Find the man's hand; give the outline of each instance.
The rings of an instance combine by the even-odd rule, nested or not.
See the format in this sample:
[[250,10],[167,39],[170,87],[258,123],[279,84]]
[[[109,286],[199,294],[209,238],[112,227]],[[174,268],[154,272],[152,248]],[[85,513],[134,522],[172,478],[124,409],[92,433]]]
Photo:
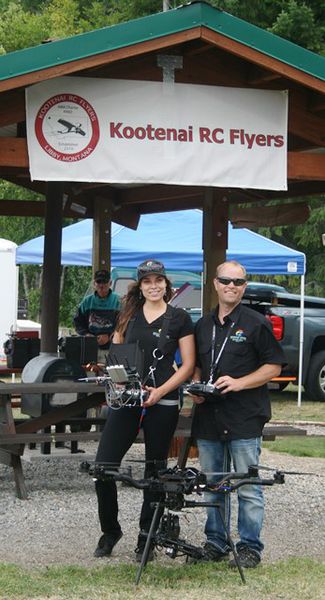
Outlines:
[[219,377],[213,385],[219,390],[221,394],[225,394],[228,392],[238,392],[242,390],[244,386],[241,380],[241,378],[237,379],[231,377],[227,375]]
[[190,394],[191,397],[194,403],[198,405],[204,403],[206,399],[205,398],[201,396],[197,396]]

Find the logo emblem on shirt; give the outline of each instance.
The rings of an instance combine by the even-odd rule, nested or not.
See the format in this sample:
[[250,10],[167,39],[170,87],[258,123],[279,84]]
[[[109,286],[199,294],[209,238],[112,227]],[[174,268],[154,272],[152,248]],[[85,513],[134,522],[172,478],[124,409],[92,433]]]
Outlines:
[[238,329],[235,333],[234,335],[230,336],[230,340],[236,343],[241,343],[247,341],[247,337],[244,335],[244,331],[242,329]]

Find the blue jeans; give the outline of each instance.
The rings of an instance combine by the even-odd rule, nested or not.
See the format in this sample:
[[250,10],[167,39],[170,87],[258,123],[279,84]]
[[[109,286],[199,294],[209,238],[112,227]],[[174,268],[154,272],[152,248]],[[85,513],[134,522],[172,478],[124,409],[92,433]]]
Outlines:
[[[234,471],[239,472],[247,472],[249,465],[257,465],[261,449],[261,438],[252,438],[248,439],[232,440],[228,442],[200,439],[197,440],[201,467],[204,473],[216,473],[229,472],[232,460]],[[262,487],[257,485],[244,485],[238,489],[238,529],[240,540],[237,544],[237,550],[242,547],[247,546],[260,553],[265,548],[260,539],[260,534],[263,522],[264,506]],[[227,553],[230,549],[220,515],[220,509],[228,529],[230,525],[230,494],[211,492],[205,492],[205,500],[209,502],[217,502],[221,508],[208,507],[205,533],[209,542],[216,546],[219,551]],[[208,476],[209,481],[220,481],[221,476]]]

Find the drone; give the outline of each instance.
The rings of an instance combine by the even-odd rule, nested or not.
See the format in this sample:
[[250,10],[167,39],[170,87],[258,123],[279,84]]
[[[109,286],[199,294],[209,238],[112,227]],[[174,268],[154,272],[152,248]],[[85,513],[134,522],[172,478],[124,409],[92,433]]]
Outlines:
[[[119,481],[141,490],[145,489],[160,493],[162,498],[159,502],[153,504],[155,509],[136,579],[136,585],[138,585],[143,570],[146,566],[150,548],[155,547],[159,549],[165,548],[168,556],[173,559],[179,556],[185,556],[187,561],[198,562],[203,559],[203,548],[189,543],[185,540],[180,538],[180,530],[179,517],[174,511],[180,511],[184,508],[214,507],[218,510],[228,542],[243,584],[247,583],[228,527],[225,521],[218,502],[207,502],[199,500],[188,500],[184,497],[193,494],[201,497],[205,491],[218,492],[228,494],[235,491],[245,485],[273,486],[275,484],[285,484],[285,474],[302,475],[310,474],[291,471],[285,471],[274,468],[257,465],[250,466],[246,472],[204,473],[193,467],[183,468],[177,467],[159,469],[155,476],[145,479],[134,479],[129,472],[119,471],[119,465],[83,462],[80,466],[80,470],[87,473],[97,480],[108,481],[112,480]],[[260,477],[259,470],[265,470],[273,473],[268,477]],[[209,476],[218,476],[218,481],[209,481]]]
[[89,383],[93,382],[104,387],[105,397],[107,403],[110,408],[117,410],[126,406],[132,407],[137,406],[143,406],[144,401],[148,397],[148,393],[143,387],[137,366],[131,366],[127,358],[123,357],[123,365],[117,356],[108,356],[106,358],[107,362],[106,366],[99,367],[99,365],[88,366],[98,372],[97,376],[81,378],[77,381],[83,381]]

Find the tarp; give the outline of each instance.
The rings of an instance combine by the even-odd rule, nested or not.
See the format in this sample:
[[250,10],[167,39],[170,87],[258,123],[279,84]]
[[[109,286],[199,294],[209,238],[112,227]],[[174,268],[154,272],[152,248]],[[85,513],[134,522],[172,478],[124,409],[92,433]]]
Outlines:
[[[114,224],[112,226],[112,240],[111,263],[112,267],[135,267],[144,260],[151,257],[161,260],[168,269],[201,272],[203,268],[202,233],[202,214],[200,210],[193,209],[180,211],[142,215],[136,231]],[[234,229],[229,222],[227,260],[236,260],[244,265],[249,274],[292,274],[301,275],[305,273],[305,255],[253,232],[247,229]],[[90,218],[63,228],[62,236],[62,265],[73,265],[92,266],[92,241],[93,223]],[[23,244],[17,248],[16,257],[17,264],[42,264],[43,258],[44,236],[40,236]]]

